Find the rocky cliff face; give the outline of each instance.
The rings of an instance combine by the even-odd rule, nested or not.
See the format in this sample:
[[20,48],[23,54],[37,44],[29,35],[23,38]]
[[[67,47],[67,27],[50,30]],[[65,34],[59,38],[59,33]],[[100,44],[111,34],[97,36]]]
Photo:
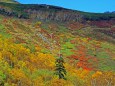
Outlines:
[[[83,17],[79,12],[66,9],[60,7],[45,5],[24,5],[22,4],[18,5],[19,4],[15,5],[15,8],[7,7],[2,5],[1,7],[0,5],[0,14],[11,16],[14,16],[20,18],[28,18],[41,20],[46,21],[50,21],[48,20],[63,22],[76,21],[81,22]],[[17,11],[18,9],[20,11]],[[17,10],[15,10],[16,8]]]
[[79,13],[79,12],[66,9],[59,7],[47,5],[31,5],[31,6],[26,8],[24,11],[25,13],[29,14],[30,18],[36,18],[34,19],[49,21],[47,20],[58,21],[62,22],[71,21],[80,21],[78,22],[82,21],[83,16]]
[[79,13],[73,11],[63,10],[48,10],[49,8],[45,10],[38,9],[40,10],[32,10],[30,9],[25,11],[30,15],[31,18],[35,18],[39,20],[43,20],[47,21],[49,20],[56,21],[65,22],[69,21],[67,22],[72,21],[76,21],[81,22],[83,18],[83,16]]

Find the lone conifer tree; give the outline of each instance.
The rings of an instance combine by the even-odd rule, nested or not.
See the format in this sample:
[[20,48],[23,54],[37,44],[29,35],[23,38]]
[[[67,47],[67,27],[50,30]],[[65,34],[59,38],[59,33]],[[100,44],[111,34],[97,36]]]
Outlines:
[[65,68],[63,64],[64,62],[64,58],[63,60],[62,55],[59,55],[61,56],[57,59],[56,60],[56,67],[55,72],[56,70],[55,74],[59,76],[59,79],[65,79],[66,80],[65,76],[66,74],[67,73]]

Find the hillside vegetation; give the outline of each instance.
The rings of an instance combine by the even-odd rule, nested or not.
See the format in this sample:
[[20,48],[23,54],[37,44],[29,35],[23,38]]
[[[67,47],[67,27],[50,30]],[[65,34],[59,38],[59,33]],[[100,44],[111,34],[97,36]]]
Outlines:
[[[115,22],[114,17],[115,15],[111,14],[110,15],[102,14],[84,13],[86,12],[74,11],[72,13],[68,13],[73,11],[72,10],[62,8],[53,6],[47,7],[49,5],[30,5],[14,4],[0,3],[0,86],[115,86],[115,66],[114,68],[115,62]],[[82,17],[76,18],[78,20],[72,20],[75,16],[79,15]],[[55,14],[49,15],[51,14],[47,12],[52,12]],[[86,18],[82,15],[90,16]],[[28,12],[24,9],[30,9]],[[98,19],[94,19],[96,15]],[[66,12],[68,14],[64,17]],[[42,15],[45,11],[46,14]],[[38,15],[37,18],[34,16]],[[76,13],[77,15],[73,14]],[[62,18],[62,20],[59,19]]]

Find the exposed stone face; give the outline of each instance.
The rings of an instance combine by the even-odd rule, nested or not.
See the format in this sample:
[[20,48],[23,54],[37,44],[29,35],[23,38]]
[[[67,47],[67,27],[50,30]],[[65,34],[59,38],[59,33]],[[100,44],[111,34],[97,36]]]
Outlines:
[[[26,8],[20,13],[24,14],[26,14],[30,17],[28,18],[41,20],[45,21],[49,21],[49,20],[53,21],[66,22],[72,21],[70,22],[75,21],[81,22],[83,17],[80,13],[75,11],[69,10],[62,8],[57,7],[56,9],[55,5],[53,8],[53,6],[41,5],[35,5],[33,6],[33,5],[31,6]],[[9,9],[7,9],[3,6],[1,7],[0,8],[1,13],[0,11],[0,13],[3,14],[10,16],[14,16],[14,13],[16,14],[15,16],[19,17],[20,19],[21,15],[19,12],[18,12],[11,10],[9,12]],[[24,15],[24,16],[25,17],[27,15]],[[22,6],[24,6],[23,4]]]
[[81,22],[83,18],[83,17],[80,13],[69,10],[46,10],[48,9],[44,10],[40,9],[38,10],[26,9],[28,10],[24,10],[30,15],[31,18],[37,18],[39,20],[46,20],[44,21],[50,20],[63,22],[70,21],[76,21]]

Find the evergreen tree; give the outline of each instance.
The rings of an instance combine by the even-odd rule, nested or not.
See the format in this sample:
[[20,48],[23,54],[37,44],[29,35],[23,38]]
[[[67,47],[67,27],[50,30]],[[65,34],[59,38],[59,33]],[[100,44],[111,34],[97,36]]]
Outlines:
[[66,74],[67,73],[65,68],[63,64],[64,64],[64,58],[63,60],[62,55],[60,55],[60,57],[56,59],[56,63],[55,61],[56,65],[56,67],[55,72],[56,70],[55,74],[59,76],[59,79],[65,79],[66,80],[65,76]]

